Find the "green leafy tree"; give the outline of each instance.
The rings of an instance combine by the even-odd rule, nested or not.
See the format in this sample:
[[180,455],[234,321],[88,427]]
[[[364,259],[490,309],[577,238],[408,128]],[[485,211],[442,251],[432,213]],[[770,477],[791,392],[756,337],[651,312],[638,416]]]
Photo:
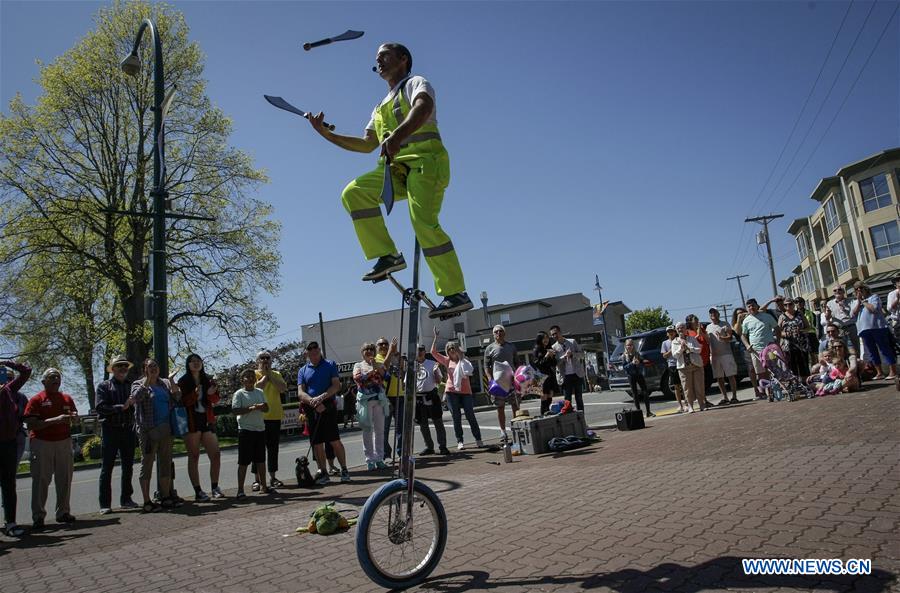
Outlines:
[[627,335],[638,333],[667,326],[673,323],[667,311],[660,307],[648,308],[633,311],[627,316],[625,322],[625,330]]
[[[38,82],[44,91],[32,107],[17,96],[9,103],[9,116],[0,116],[0,290],[4,314],[23,320],[12,333],[0,325],[0,337],[17,344],[20,350],[39,348],[40,344],[25,344],[30,322],[52,326],[34,335],[43,342],[52,331],[81,342],[44,348],[46,355],[67,355],[85,369],[89,356],[97,361],[122,348],[131,361],[139,362],[150,353],[151,333],[143,309],[149,283],[148,258],[151,234],[152,138],[153,115],[152,44],[147,37],[139,50],[144,67],[136,79],[123,74],[118,63],[130,52],[137,28],[144,17],[152,18],[162,39],[167,84],[178,87],[166,120],[166,185],[175,211],[214,217],[214,222],[182,220],[168,222],[169,325],[178,350],[196,349],[200,335],[213,339],[223,336],[236,345],[252,342],[275,329],[273,317],[257,299],[279,290],[277,242],[281,225],[271,218],[271,207],[252,196],[266,179],[247,154],[228,145],[232,122],[206,97],[202,55],[181,14],[166,5],[140,2],[114,4],[97,12],[96,25],[80,42],[49,65],[41,65]],[[54,302],[41,304],[50,312],[41,318],[38,303],[52,297]],[[98,327],[85,327],[90,316]]]
[[[296,379],[300,368],[306,363],[305,344],[299,341],[288,341],[269,350],[272,354],[272,368],[280,372],[290,389],[296,385]],[[257,365],[255,357],[225,369],[215,375],[216,381],[223,398],[230,399],[233,393],[241,388],[240,374],[246,369],[256,369]]]

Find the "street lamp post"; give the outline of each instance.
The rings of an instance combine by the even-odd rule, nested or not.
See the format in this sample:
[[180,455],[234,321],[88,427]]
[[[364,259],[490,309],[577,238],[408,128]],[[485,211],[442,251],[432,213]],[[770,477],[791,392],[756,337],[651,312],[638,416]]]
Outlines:
[[601,318],[604,353],[603,358],[604,376],[608,377],[609,367],[608,361],[609,351],[607,329],[605,322],[605,310],[602,299],[602,288],[599,283],[599,276],[595,274],[595,289],[598,293],[598,301],[601,308]]
[[167,193],[164,186],[163,172],[165,155],[164,151],[163,108],[165,100],[164,71],[161,41],[159,35],[150,19],[144,19],[137,33],[131,54],[121,62],[121,69],[130,76],[137,76],[141,69],[141,62],[138,56],[138,50],[145,29],[149,28],[154,44],[154,115],[153,138],[154,148],[153,189],[150,194],[153,200],[151,266],[153,337],[153,351],[163,377],[168,375],[167,297],[165,215]]
[[485,323],[485,327],[489,328],[490,324],[487,307],[488,301],[488,294],[485,290],[480,293],[480,299],[483,306],[483,314]]

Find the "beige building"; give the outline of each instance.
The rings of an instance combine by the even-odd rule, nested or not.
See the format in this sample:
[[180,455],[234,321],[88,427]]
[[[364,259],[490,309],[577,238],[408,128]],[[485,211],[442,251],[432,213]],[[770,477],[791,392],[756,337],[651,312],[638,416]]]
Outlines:
[[833,287],[839,284],[848,287],[858,280],[865,280],[876,292],[886,292],[894,275],[900,271],[900,164],[900,148],[892,148],[845,166],[833,176],[822,179],[810,196],[818,205],[810,216],[794,220],[787,231],[795,238],[800,262],[792,271],[792,276],[780,284],[787,294],[803,297],[807,300],[831,298]]

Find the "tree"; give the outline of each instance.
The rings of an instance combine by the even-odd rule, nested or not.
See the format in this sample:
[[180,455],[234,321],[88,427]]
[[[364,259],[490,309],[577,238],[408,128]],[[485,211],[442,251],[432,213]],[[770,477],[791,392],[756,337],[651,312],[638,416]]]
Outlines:
[[633,311],[627,316],[625,322],[625,330],[627,335],[638,333],[667,326],[673,323],[667,311],[660,307],[648,308]]
[[[26,318],[36,322],[33,305],[45,299],[48,285],[54,291],[52,329],[81,341],[81,347],[63,347],[84,368],[88,352],[105,357],[111,345],[122,345],[128,358],[137,364],[149,354],[151,337],[143,306],[149,283],[149,254],[152,171],[152,44],[146,39],[139,50],[144,67],[137,78],[125,77],[118,64],[130,51],[141,19],[151,17],[162,40],[167,81],[178,89],[166,120],[166,186],[179,212],[215,217],[213,222],[182,220],[168,223],[169,324],[178,350],[195,349],[201,335],[214,339],[222,335],[235,345],[250,343],[274,329],[273,317],[259,302],[260,295],[277,293],[280,258],[276,246],[281,225],[270,217],[272,208],[251,195],[266,179],[246,154],[228,145],[231,122],[206,96],[201,49],[190,40],[183,16],[168,6],[143,2],[117,3],[96,13],[96,28],[51,64],[41,66],[39,82],[44,91],[32,108],[17,95],[10,103],[8,116],[0,116],[0,285],[7,313],[23,320],[13,336],[0,326],[0,338],[23,338]],[[89,331],[76,331],[84,322],[86,312],[109,308],[116,314]]]
[[[296,386],[296,379],[300,368],[306,364],[305,343],[297,341],[291,341],[280,344],[271,350],[272,358],[272,368],[280,372],[285,380],[289,387]],[[216,374],[215,378],[223,398],[230,398],[233,393],[241,388],[240,374],[246,369],[253,369],[257,368],[255,355],[253,358],[223,370]]]

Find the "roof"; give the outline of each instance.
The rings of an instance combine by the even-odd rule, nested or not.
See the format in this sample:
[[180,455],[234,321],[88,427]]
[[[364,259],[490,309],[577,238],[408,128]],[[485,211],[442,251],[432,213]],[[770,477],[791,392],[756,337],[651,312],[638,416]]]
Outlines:
[[848,164],[837,171],[836,176],[850,177],[864,172],[882,162],[896,159],[900,159],[900,147],[895,147],[879,152],[854,163]]
[[487,307],[488,312],[493,312],[537,304],[547,307],[552,307],[553,305],[543,300],[529,300],[525,301],[522,301],[510,304],[501,304]]
[[793,235],[797,235],[801,228],[809,226],[808,218],[802,217],[794,220],[788,228],[787,232]]
[[823,178],[816,187],[810,197],[812,199],[818,202],[822,202],[824,198],[828,195],[829,190],[835,187],[840,187],[840,177],[836,176]]

